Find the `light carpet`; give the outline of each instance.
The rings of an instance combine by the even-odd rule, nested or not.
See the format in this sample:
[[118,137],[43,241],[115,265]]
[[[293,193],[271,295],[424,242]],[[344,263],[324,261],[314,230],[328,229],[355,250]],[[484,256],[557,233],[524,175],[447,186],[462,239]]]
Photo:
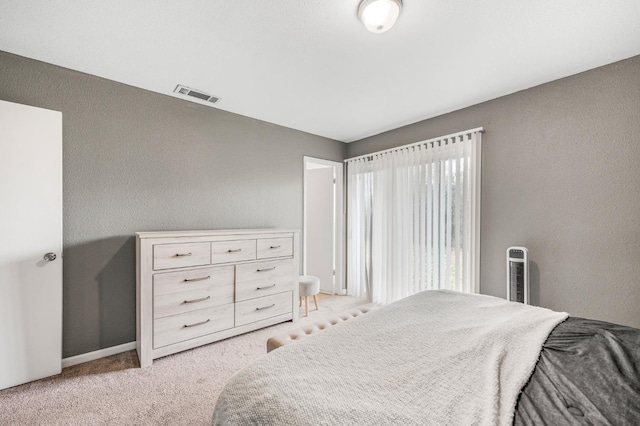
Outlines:
[[345,296],[319,295],[320,310],[316,311],[313,302],[310,303],[310,316],[304,319],[304,305],[300,310],[301,321],[295,324],[288,322],[238,336],[156,360],[151,367],[140,369],[135,350],[64,369],[60,375],[0,391],[0,425],[208,425],[218,396],[227,380],[235,373],[266,354],[266,342],[269,337],[284,333],[309,321],[328,318],[348,309],[366,304],[366,300]]

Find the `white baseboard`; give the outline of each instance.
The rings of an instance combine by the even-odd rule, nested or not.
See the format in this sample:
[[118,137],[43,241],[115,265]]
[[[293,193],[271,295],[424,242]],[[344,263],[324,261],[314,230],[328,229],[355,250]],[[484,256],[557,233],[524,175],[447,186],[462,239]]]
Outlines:
[[110,347],[87,353],[62,359],[62,368],[64,368],[84,363],[109,356],[128,351],[136,349],[136,341]]

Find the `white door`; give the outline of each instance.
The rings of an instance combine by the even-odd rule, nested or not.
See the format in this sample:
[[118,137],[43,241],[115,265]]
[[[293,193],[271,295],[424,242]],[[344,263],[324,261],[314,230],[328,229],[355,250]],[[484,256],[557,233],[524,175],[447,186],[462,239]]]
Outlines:
[[0,356],[0,390],[61,372],[62,351],[62,116],[60,112],[0,101]]
[[320,291],[327,293],[341,293],[342,279],[342,211],[342,164],[330,161],[305,157],[305,185],[304,256],[304,274],[317,276],[320,280]]

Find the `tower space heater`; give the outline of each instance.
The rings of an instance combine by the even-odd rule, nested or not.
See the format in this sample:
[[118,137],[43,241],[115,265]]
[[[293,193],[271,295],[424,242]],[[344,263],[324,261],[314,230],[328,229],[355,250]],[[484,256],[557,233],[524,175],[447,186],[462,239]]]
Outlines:
[[520,303],[529,304],[529,276],[528,253],[527,248],[514,246],[507,249],[506,254],[507,282],[507,300]]

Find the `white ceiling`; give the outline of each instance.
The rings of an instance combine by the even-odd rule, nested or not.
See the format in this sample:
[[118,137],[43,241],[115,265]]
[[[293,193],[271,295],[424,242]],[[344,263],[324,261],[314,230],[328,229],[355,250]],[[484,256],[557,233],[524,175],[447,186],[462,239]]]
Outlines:
[[223,98],[217,108],[345,142],[352,141],[596,67],[640,54],[640,0],[404,0],[404,7],[396,26],[384,34],[368,33],[357,19],[358,0],[81,0],[1,0],[0,5],[0,50],[2,50],[169,95],[179,83]]

